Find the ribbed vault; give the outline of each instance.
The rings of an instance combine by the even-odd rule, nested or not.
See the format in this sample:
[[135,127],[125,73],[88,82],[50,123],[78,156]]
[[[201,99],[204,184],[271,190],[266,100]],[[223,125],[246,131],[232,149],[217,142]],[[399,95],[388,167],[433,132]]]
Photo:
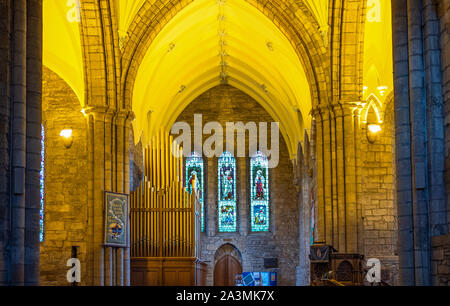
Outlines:
[[303,140],[304,130],[310,128],[311,93],[307,78],[301,62],[289,41],[276,25],[257,9],[244,1],[235,0],[219,1],[197,0],[187,6],[172,18],[153,40],[140,65],[133,88],[133,109],[136,115],[135,131],[143,131],[146,138],[162,126],[170,127],[181,112],[192,100],[205,91],[222,83],[226,83],[245,92],[261,104],[276,121],[280,122],[280,127],[291,153],[295,153],[298,141]]

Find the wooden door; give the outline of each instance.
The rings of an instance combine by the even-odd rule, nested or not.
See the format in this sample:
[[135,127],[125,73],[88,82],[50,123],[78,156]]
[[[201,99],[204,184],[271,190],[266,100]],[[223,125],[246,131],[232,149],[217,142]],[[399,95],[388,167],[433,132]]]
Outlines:
[[242,267],[237,259],[230,255],[226,255],[217,261],[214,270],[214,286],[235,286],[235,278],[236,274],[242,274]]

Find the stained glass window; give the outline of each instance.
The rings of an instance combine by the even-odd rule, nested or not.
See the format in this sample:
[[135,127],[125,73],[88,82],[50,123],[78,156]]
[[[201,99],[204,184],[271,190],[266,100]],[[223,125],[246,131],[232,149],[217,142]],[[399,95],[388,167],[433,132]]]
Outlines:
[[219,232],[235,232],[237,229],[236,202],[236,161],[232,154],[228,152],[224,152],[219,158],[218,163],[218,226]]
[[250,165],[250,175],[251,197],[251,230],[255,232],[269,231],[269,182],[268,159],[262,152],[258,152],[251,158]]
[[186,179],[186,186],[191,194],[194,187],[199,194],[201,210],[201,231],[204,232],[204,170],[203,172],[204,167],[203,160],[201,156],[198,153],[194,152],[186,159],[186,165],[185,169],[186,173],[185,177]]
[[41,150],[40,171],[40,222],[39,220],[40,228],[39,237],[41,243],[44,239],[44,206],[45,184],[44,178],[45,174],[45,132],[43,124],[41,125]]

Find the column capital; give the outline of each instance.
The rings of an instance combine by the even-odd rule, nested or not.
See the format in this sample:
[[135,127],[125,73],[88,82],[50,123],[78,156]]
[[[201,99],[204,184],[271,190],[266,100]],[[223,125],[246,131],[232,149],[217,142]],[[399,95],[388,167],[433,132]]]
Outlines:
[[123,122],[131,121],[135,119],[135,115],[133,111],[129,110],[120,110],[118,111],[114,109],[110,108],[106,106],[96,106],[92,107],[86,107],[83,109],[83,113],[88,116],[88,115],[92,115],[96,118],[98,119],[107,120],[111,121],[113,117],[115,117]]
[[357,110],[360,110],[363,106],[364,102],[360,101],[341,101],[343,100],[324,105],[320,105],[316,107],[311,110],[311,115],[314,117],[329,113],[335,116],[341,116],[357,114]]
[[316,117],[326,113],[329,112],[329,105],[327,104],[324,105],[322,104],[317,106],[313,108],[312,107],[311,113],[310,111],[312,117]]
[[343,116],[344,115],[348,115],[355,114],[355,111],[361,109],[363,106],[364,102],[360,101],[342,101],[342,100],[333,104],[333,107],[335,111],[341,111]]
[[119,125],[123,126],[128,124],[135,119],[135,115],[133,111],[125,110],[121,110],[117,112],[116,117],[117,118],[116,120]]

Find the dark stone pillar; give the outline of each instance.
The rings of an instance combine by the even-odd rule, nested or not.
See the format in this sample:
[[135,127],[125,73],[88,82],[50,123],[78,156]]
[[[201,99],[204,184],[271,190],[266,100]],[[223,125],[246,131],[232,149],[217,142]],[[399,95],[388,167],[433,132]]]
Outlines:
[[40,273],[39,268],[39,257],[40,245],[39,236],[40,226],[39,222],[40,218],[40,169],[41,165],[40,161],[41,143],[42,103],[42,0],[32,0],[27,2],[27,90],[26,95],[27,101],[26,112],[27,120],[26,133],[27,137],[26,154],[26,192],[25,215],[25,251],[24,266],[25,270],[24,281],[24,285],[38,285]]
[[411,146],[410,114],[409,95],[409,90],[408,37],[408,18],[406,8],[406,0],[392,1],[393,54],[394,71],[395,111],[396,137],[396,163],[397,167],[398,229],[399,279],[399,284],[404,285],[414,285],[415,281],[414,273],[413,228],[412,191]]
[[24,263],[25,213],[25,182],[26,160],[26,63],[26,29],[27,25],[26,0],[18,0],[12,2],[13,27],[12,36],[12,56],[13,64],[11,84],[12,102],[12,149],[11,164],[12,170],[11,195],[12,199],[11,204],[11,218],[10,259],[10,283],[13,285],[24,285]]
[[398,215],[399,229],[399,267],[400,285],[431,285],[431,237],[447,233],[445,198],[444,173],[444,126],[440,48],[439,26],[435,2],[428,0],[401,0],[392,2],[393,15],[394,73],[396,128]]
[[0,0],[0,20],[3,20],[0,24],[0,57],[0,148],[0,285],[4,285],[8,284],[9,272],[9,258],[7,248],[10,232],[10,223],[9,219],[10,213],[10,152],[11,147],[10,138],[10,83],[11,77],[10,73],[11,65],[11,42],[10,38],[11,32],[11,0]]

